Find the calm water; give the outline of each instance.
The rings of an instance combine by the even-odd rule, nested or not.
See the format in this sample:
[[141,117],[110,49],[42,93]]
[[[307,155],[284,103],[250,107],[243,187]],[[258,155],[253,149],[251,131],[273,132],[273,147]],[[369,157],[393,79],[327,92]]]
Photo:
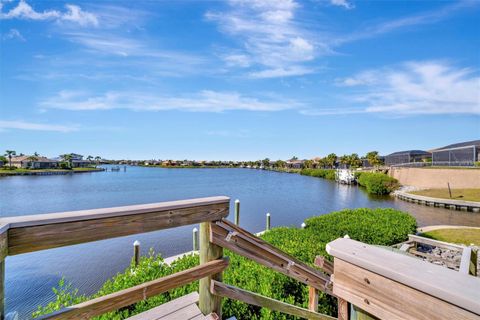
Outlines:
[[[126,172],[85,173],[65,176],[15,177],[0,178],[0,216],[23,215],[116,206],[222,195],[241,200],[241,225],[254,233],[264,229],[266,211],[272,213],[272,226],[289,225],[298,226],[308,217],[346,208],[369,207],[394,207],[411,213],[416,217],[419,225],[448,224],[480,226],[480,214],[475,214],[416,205],[387,197],[377,198],[369,197],[362,189],[337,184],[327,180],[290,174],[244,169],[169,169],[128,167]],[[152,247],[166,257],[191,250],[191,231],[194,226],[173,229],[101,241],[95,243],[85,244],[8,257],[6,263],[6,300],[7,312],[18,311],[21,319],[28,319],[31,312],[39,304],[44,304],[54,298],[51,289],[63,276],[83,293],[90,294],[96,291],[105,280],[128,266],[131,257],[133,240],[140,240],[143,255]]]

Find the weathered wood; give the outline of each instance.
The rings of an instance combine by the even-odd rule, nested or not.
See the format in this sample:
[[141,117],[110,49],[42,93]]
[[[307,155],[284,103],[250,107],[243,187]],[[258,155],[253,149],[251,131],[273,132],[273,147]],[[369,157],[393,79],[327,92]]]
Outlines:
[[341,298],[338,298],[338,303],[337,307],[338,313],[338,320],[349,320],[349,306],[348,301],[345,300]]
[[315,257],[314,265],[322,269],[322,271],[323,271],[329,275],[333,274],[334,272],[334,264],[326,259],[325,257],[319,255]]
[[273,310],[308,319],[323,320],[334,320],[335,318],[322,314],[317,313],[306,309],[283,302],[249,291],[217,281],[212,281],[211,291],[216,295],[241,301],[253,305],[266,308]]
[[[216,313],[222,319],[221,306],[221,297],[213,295],[210,291],[210,287],[213,280],[222,281],[222,273],[220,272],[216,274],[212,274],[199,280],[199,292],[200,296],[199,301],[199,307],[203,314]],[[199,243],[200,241],[200,264],[208,263],[209,261],[223,257],[223,248],[215,244],[210,242],[211,223],[205,222],[200,224]]]
[[318,307],[319,291],[316,289],[312,287],[309,287],[309,291],[308,310],[309,310],[313,312],[318,312]]
[[[12,255],[93,241],[153,231],[201,222],[218,220],[228,215],[229,201],[227,197],[216,197],[214,204],[198,205],[193,201],[187,201],[188,205],[165,206],[160,203],[155,206],[151,205],[133,206],[105,209],[91,210],[101,212],[96,214],[89,214],[83,213],[78,215],[78,220],[74,220],[74,212],[67,215],[69,222],[56,222],[62,221],[61,214],[54,214],[56,218],[46,219],[40,219],[36,225],[34,219],[24,219],[18,224],[11,222],[8,232],[8,254]],[[94,217],[86,221],[84,217]],[[207,201],[198,201],[199,204]],[[104,214],[108,218],[102,218]],[[114,216],[116,211],[118,215]]]
[[[428,320],[432,319],[443,320],[448,320],[452,319],[461,320],[478,320],[479,315],[470,312],[444,301],[370,271],[366,270],[337,258],[335,258],[335,274],[333,290],[334,294],[365,311],[360,313],[366,315],[370,314],[381,319],[395,320],[406,319]],[[478,290],[476,294],[478,296]]]
[[468,275],[470,271],[470,265],[472,249],[469,247],[468,247],[463,250],[460,263],[459,272]]
[[470,263],[470,274],[474,276],[477,276],[478,271],[477,269],[478,251],[478,250],[472,248]]
[[5,258],[8,254],[8,242],[7,231],[5,228],[0,234],[0,319],[3,320],[5,317]]
[[446,242],[436,240],[423,237],[415,235],[408,235],[409,241],[413,241],[417,243],[420,243],[438,247],[447,249],[452,250],[458,250],[462,251],[465,246],[458,245]]
[[94,299],[69,307],[63,309],[42,318],[43,319],[82,319],[89,318],[133,304],[140,301],[167,291],[190,283],[210,275],[219,273],[228,266],[228,259],[216,260],[155,280]]
[[255,261],[263,265],[317,289],[323,292],[331,293],[330,284],[330,277],[300,261],[252,234],[226,220],[219,221],[210,223],[211,227],[210,241],[216,244]]
[[[126,319],[131,320],[142,320],[159,319],[173,313],[178,310],[198,302],[199,296],[197,292],[193,292],[186,295],[146,311]],[[197,308],[199,315],[201,311]]]
[[[404,285],[418,291],[426,293],[422,296],[430,296],[434,297],[471,312],[480,315],[480,278],[468,276],[447,268],[423,261],[419,259],[374,246],[369,245],[350,239],[340,238],[327,244],[327,252],[337,258],[386,278]],[[337,262],[335,259],[335,283],[334,288],[337,283]],[[388,294],[382,292],[382,295],[389,296]],[[345,299],[352,303],[351,299]]]

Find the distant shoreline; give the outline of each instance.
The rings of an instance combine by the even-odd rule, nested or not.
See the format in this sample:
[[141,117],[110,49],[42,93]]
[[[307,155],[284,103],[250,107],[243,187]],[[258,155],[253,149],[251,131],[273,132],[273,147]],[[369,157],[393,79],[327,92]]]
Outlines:
[[78,173],[97,172],[106,171],[102,168],[75,168],[71,170],[61,169],[42,169],[38,170],[32,169],[11,170],[7,169],[0,169],[0,176],[24,176],[39,175],[37,176],[44,175],[64,175]]
[[222,166],[172,166],[154,165],[137,165],[140,167],[150,168],[148,167],[156,168],[175,169],[207,169],[212,168],[210,169],[229,168],[239,168],[241,167]]

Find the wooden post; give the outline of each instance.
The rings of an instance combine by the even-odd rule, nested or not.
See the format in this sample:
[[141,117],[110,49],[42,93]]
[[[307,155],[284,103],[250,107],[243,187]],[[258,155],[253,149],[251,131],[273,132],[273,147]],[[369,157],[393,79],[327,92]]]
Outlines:
[[136,240],[133,245],[134,247],[134,262],[136,268],[139,264],[140,260],[140,242],[137,240]]
[[338,311],[338,320],[349,320],[349,306],[347,301],[343,299],[339,298],[338,299],[338,303],[337,307]]
[[[199,307],[203,314],[207,315],[213,312],[221,319],[222,318],[221,309],[221,297],[212,294],[210,290],[211,284],[211,280],[222,281],[222,272],[214,275],[200,279],[199,282]],[[200,264],[203,264],[213,260],[220,259],[223,257],[223,248],[210,242],[210,222],[202,222],[200,226],[199,240],[200,244]]]
[[239,225],[239,221],[240,207],[240,200],[236,199],[238,200],[235,200],[234,215],[234,223],[237,225]]
[[470,257],[469,273],[474,276],[478,276],[477,275],[478,272],[477,267],[478,251],[472,248],[471,254]]
[[271,217],[270,213],[267,213],[266,216],[266,231],[269,231],[271,226]]
[[449,193],[449,197],[452,198],[452,195],[450,185],[448,181],[447,184]]
[[318,305],[319,291],[313,287],[310,287],[309,285],[309,295],[308,308],[309,310],[314,312],[318,312]]
[[199,250],[198,241],[198,229],[196,228],[195,227],[192,231],[193,249],[194,251],[198,251]]
[[5,233],[0,234],[0,318],[1,320],[5,319],[5,295],[4,297],[5,291],[5,259],[8,254],[8,245],[7,243],[8,239],[7,232],[3,232]]

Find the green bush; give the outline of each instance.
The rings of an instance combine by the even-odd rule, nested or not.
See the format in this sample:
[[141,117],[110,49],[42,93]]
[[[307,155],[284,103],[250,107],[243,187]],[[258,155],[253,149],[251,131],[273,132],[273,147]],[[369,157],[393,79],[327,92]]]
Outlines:
[[[391,245],[406,240],[409,233],[415,232],[416,220],[408,214],[394,209],[364,209],[344,210],[306,219],[307,228],[303,229],[282,227],[273,229],[262,236],[263,239],[311,266],[316,255],[323,255],[330,259],[325,250],[327,243],[347,234],[353,239],[372,244],[383,245]],[[308,299],[308,287],[292,279],[229,251],[225,249],[225,255],[230,257],[230,265],[224,273],[224,281],[229,284],[298,306],[307,307]],[[170,266],[164,264],[161,257],[152,253],[141,258],[138,268],[129,267],[124,273],[117,274],[112,280],[107,281],[97,293],[89,297],[83,296],[61,281],[60,289],[54,289],[57,299],[44,307],[40,307],[34,316],[40,316],[73,304],[114,292],[198,265],[198,256],[186,256],[176,261]],[[198,281],[188,285],[148,299],[129,307],[102,315],[99,319],[122,319],[134,315],[198,289]],[[296,319],[294,317],[281,313],[243,303],[235,300],[223,299],[222,309],[225,318],[234,316],[238,319]],[[319,299],[319,312],[334,316],[336,315],[336,298],[321,293]]]
[[476,167],[480,167],[480,161],[478,161],[474,163],[475,168]]
[[336,176],[335,175],[335,170],[333,169],[301,169],[300,174],[314,177],[323,178],[331,180],[335,180]]
[[399,184],[397,180],[385,174],[381,173],[376,173],[365,172],[357,174],[357,180],[358,184],[366,188],[368,193],[372,194],[381,195],[389,194],[399,187]]

